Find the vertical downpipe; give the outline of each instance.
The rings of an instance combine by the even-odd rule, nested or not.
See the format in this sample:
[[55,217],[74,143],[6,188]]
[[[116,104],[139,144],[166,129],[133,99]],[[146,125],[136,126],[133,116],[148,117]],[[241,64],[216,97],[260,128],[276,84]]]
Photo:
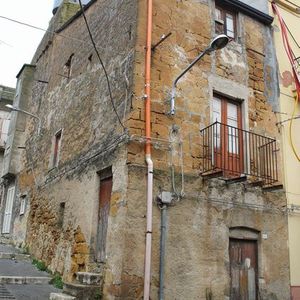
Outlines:
[[145,154],[145,158],[147,165],[147,218],[145,254],[144,282],[144,300],[149,300],[150,296],[151,268],[151,254],[152,232],[152,211],[153,205],[152,201],[153,187],[153,163],[151,157],[151,100],[150,93],[151,89],[150,85],[151,81],[151,55],[152,33],[152,14],[153,4],[152,0],[147,0],[147,21],[146,46],[145,69],[145,123],[146,139]]
[[161,209],[161,228],[160,247],[160,265],[159,282],[160,286],[159,287],[159,300],[163,300],[164,298],[164,276],[165,256],[165,252],[166,236],[166,232],[167,212],[167,206],[165,205],[163,205]]

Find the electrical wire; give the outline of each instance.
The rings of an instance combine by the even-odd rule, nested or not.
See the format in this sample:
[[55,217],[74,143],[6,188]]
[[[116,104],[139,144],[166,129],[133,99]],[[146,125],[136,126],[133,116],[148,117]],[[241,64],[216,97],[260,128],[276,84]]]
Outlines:
[[99,52],[97,48],[90,29],[84,10],[81,0],[79,0],[80,8],[81,8],[81,12],[85,22],[86,27],[88,31],[89,35],[91,41],[100,63],[102,67],[106,78],[107,84],[108,89],[109,93],[110,100],[114,111],[117,117],[119,122],[125,132],[126,129],[122,122],[118,113],[116,109],[112,95],[112,93],[109,78],[107,72],[107,71],[101,58]]
[[284,47],[289,60],[292,67],[294,80],[295,80],[296,90],[295,102],[292,117],[290,121],[289,128],[289,137],[291,148],[292,146],[293,153],[298,161],[299,163],[300,161],[300,157],[297,152],[293,141],[292,134],[292,127],[293,119],[294,121],[298,102],[300,97],[300,82],[296,67],[295,59],[296,59],[289,42],[287,31],[287,27],[274,1],[272,3],[272,7],[274,12],[278,17],[281,29],[281,33]]
[[45,182],[41,185],[37,187],[39,188],[43,187],[45,186],[56,179],[56,178],[64,176],[64,175],[76,170],[77,169],[85,164],[91,160],[106,153],[111,150],[115,149],[116,148],[120,145],[126,142],[127,142],[128,137],[127,133],[123,133],[123,134],[119,136],[115,139],[108,145],[104,148],[101,149],[95,153],[90,156],[84,157],[78,160],[78,163],[72,167],[71,166],[68,170],[67,168],[58,173],[51,177],[48,177]]
[[244,208],[248,208],[257,209],[265,211],[274,211],[278,212],[283,213],[287,212],[287,208],[283,208],[281,209],[274,206],[270,206],[257,204],[246,203],[230,202],[222,200],[217,198],[211,197],[206,198],[200,197],[199,199],[203,201],[214,203],[223,204],[230,206]]
[[3,19],[28,27],[39,30],[41,31],[50,33],[64,38],[76,41],[83,43],[86,43],[86,41],[69,36],[66,36],[62,34],[58,33],[57,33],[54,31],[46,29],[36,26],[20,21],[10,18],[3,16],[0,15],[0,18]]
[[294,154],[298,161],[300,162],[300,157],[297,152],[293,141],[292,134],[292,124],[295,117],[294,118],[297,109],[298,99],[298,92],[295,97],[294,109],[293,110],[292,117],[289,124],[289,138],[290,144],[292,148]]
[[285,22],[284,22],[287,29],[290,35],[294,41],[298,48],[300,48],[300,46],[298,42],[297,41],[289,28]]
[[284,0],[287,2],[295,6],[296,6],[296,8],[300,9],[300,6],[296,4],[289,0]]
[[9,44],[2,40],[0,40],[0,44],[1,44],[5,45],[9,47],[13,47],[13,46]]

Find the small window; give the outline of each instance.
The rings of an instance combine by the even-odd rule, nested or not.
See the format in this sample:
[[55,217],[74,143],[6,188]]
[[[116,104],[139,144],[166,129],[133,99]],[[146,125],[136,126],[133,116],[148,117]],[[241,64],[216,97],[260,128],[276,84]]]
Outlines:
[[67,62],[65,63],[63,71],[64,71],[64,75],[66,78],[70,78],[71,77],[72,67],[72,60],[74,56],[74,52],[69,58]]
[[237,34],[236,33],[236,13],[232,11],[227,8],[219,7],[221,6],[216,5],[215,10],[215,32],[218,34],[226,34],[229,38],[234,39],[236,39]]
[[58,220],[58,225],[61,229],[63,226],[64,220],[65,206],[65,202],[61,202],[59,207]]
[[55,134],[54,140],[53,155],[53,167],[56,167],[58,164],[59,160],[59,156],[61,144],[62,133],[62,129]]
[[27,199],[26,195],[21,195],[20,198],[20,215],[24,215],[26,210],[26,199]]

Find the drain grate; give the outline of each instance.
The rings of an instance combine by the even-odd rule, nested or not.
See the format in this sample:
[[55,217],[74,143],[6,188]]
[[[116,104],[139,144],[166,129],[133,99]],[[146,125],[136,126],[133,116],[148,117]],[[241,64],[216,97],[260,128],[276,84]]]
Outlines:
[[6,288],[5,286],[0,284],[0,299],[16,299]]

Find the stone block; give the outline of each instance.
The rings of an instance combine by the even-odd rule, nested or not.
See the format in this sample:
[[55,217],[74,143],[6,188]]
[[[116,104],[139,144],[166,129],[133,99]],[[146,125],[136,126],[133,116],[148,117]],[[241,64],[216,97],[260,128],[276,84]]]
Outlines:
[[103,277],[102,274],[97,273],[83,272],[77,272],[76,274],[76,278],[79,282],[79,283],[87,285],[100,285],[102,282]]
[[69,294],[73,296],[78,300],[94,300],[98,295],[98,298],[101,294],[101,289],[100,285],[89,285],[73,283],[64,283],[63,292],[67,294]]

